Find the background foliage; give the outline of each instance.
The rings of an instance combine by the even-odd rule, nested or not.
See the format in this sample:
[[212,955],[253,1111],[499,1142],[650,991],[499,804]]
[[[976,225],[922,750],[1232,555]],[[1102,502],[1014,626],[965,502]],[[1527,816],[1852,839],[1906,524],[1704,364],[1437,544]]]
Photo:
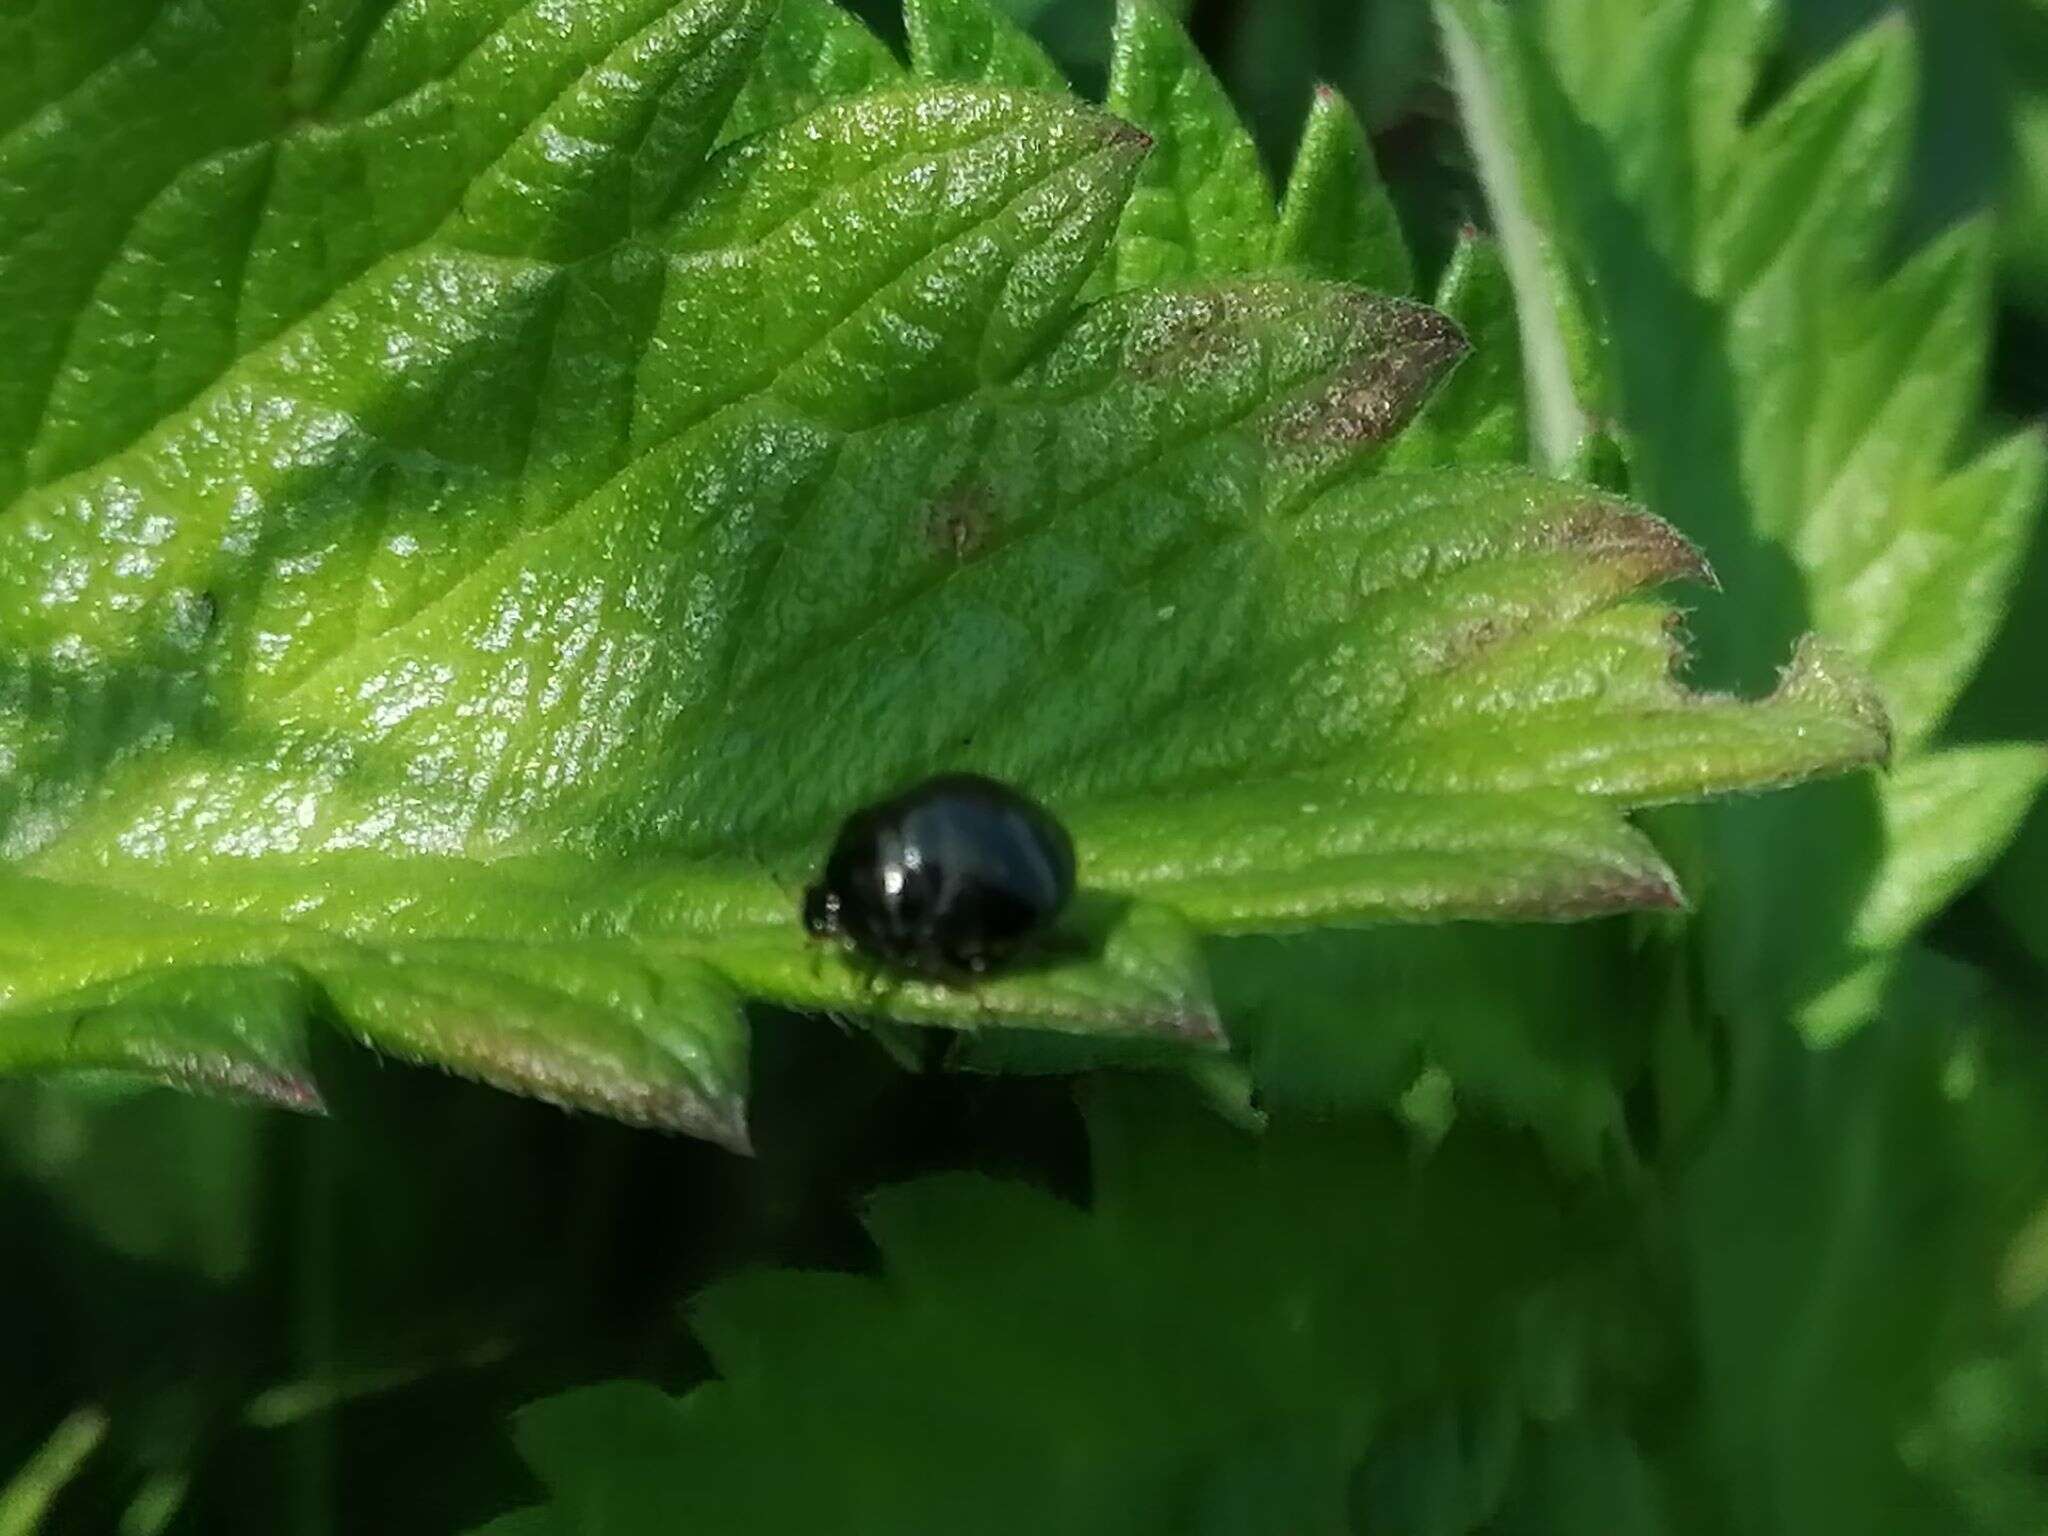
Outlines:
[[[2040,414],[2047,404],[2048,16],[2034,0],[1569,1],[1192,6],[1188,27],[1250,126],[1245,140],[1161,13],[1139,28],[1152,62],[1115,67],[1102,5],[1009,0],[1080,90],[1160,139],[1110,265],[1119,284],[1255,265],[1235,213],[1177,241],[1162,210],[1341,173],[1356,219],[1275,216],[1290,261],[1441,303],[1474,351],[1376,469],[1537,463],[1635,496],[1702,547],[1726,591],[1686,598],[1703,677],[1758,692],[1809,629],[1848,649],[1873,676],[1899,734],[1892,771],[1647,819],[1695,909],[1556,927],[1443,926],[1208,940],[1215,1009],[1238,1048],[1191,1071],[1068,1072],[1177,1064],[1177,1054],[1035,1034],[980,1034],[940,1071],[915,1069],[919,1050],[767,1007],[753,1010],[751,1161],[382,1063],[315,1031],[286,1058],[333,1110],[315,1121],[104,1083],[0,1087],[0,1296],[15,1324],[0,1373],[1,1532],[869,1530],[2029,1532],[2048,1522],[2048,1134],[2042,1130],[2048,919]],[[739,89],[736,124],[773,122],[784,95],[850,93],[895,65],[825,9],[793,6],[784,59],[832,61]],[[926,75],[983,79],[1046,70],[1045,56],[931,4],[869,18]],[[1076,1009],[1175,995],[1184,975],[1146,962],[1083,993]],[[677,1053],[690,1102],[727,1103],[712,1054]],[[801,975],[708,950],[721,985]],[[1129,953],[1157,959],[1193,941],[1141,930]],[[245,1018],[299,1011],[259,991]],[[1311,390],[1329,361],[1289,352]],[[8,908],[16,939],[51,914]]]

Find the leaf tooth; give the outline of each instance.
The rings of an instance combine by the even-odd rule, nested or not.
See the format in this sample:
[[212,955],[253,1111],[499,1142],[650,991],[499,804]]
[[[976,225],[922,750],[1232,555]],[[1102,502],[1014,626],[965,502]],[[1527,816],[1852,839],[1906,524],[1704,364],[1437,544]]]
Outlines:
[[584,1106],[643,1128],[671,1132],[710,1142],[738,1155],[749,1157],[755,1155],[747,1109],[744,1099],[715,1097],[666,1086],[652,1085],[620,1095],[615,1094],[599,1105]]
[[1273,246],[1276,262],[1387,294],[1408,294],[1414,287],[1413,263],[1397,215],[1378,171],[1366,129],[1342,93],[1326,83],[1315,88],[1313,103],[1284,199]]
[[1319,388],[1290,402],[1270,420],[1270,437],[1282,449],[1334,449],[1348,453],[1377,447],[1398,435],[1414,417],[1438,380],[1471,350],[1465,334],[1449,317],[1428,306],[1359,294],[1351,304],[1365,338],[1357,352]]
[[287,1070],[246,1057],[221,1056],[209,1059],[201,1058],[191,1061],[185,1074],[174,1086],[190,1086],[231,1098],[245,1099],[293,1112],[323,1117],[330,1113],[317,1081],[309,1074]]
[[71,1064],[85,1070],[106,1070],[143,1077],[165,1087],[268,1106],[315,1116],[326,1116],[328,1108],[320,1088],[310,1072],[281,1059],[251,1042],[251,1050],[188,1046],[177,1040],[153,1041],[137,1039],[125,1043],[119,1053],[102,1060],[82,1057]]
[[700,1137],[743,1154],[750,1150],[745,1105],[745,1022],[737,997],[724,978],[692,960],[671,961],[600,943],[541,945],[418,942],[403,950],[336,957],[321,962],[318,976],[340,1021],[363,1042],[397,1056],[567,1108],[601,1114],[638,1126]]
[[915,71],[924,78],[1007,84],[1056,92],[1067,90],[1066,78],[1051,58],[1020,25],[985,0],[906,0],[903,7],[905,28]]
[[1867,673],[1842,650],[1811,633],[1801,638],[1766,705],[1804,705],[1861,728],[1868,736],[1868,747],[1857,759],[1863,764],[1888,768],[1893,755],[1894,735],[1890,714]]
[[307,1059],[306,1025],[310,1000],[305,979],[289,967],[196,965],[186,970],[144,973],[98,985],[27,1014],[0,1016],[0,1074],[15,1071],[104,1072],[140,1078],[160,1085],[316,1115],[328,1110]]
[[1702,551],[1673,525],[1663,519],[1610,498],[1588,498],[1547,525],[1549,547],[1595,556],[1630,573],[1638,587],[1685,580],[1720,591],[1719,579]]
[[1688,911],[1691,905],[1674,871],[1660,859],[1627,871],[1616,871],[1613,878],[1592,877],[1555,899],[1542,914],[1547,918],[1572,920],[1637,911]]

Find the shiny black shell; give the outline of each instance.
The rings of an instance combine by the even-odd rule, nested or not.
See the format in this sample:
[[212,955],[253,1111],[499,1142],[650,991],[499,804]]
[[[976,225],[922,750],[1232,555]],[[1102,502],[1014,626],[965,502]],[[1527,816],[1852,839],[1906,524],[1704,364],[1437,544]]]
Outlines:
[[1073,894],[1075,874],[1074,846],[1064,828],[1044,808],[999,782],[975,775],[953,774],[929,779],[901,795],[853,814],[840,829],[819,881],[804,893],[804,924],[813,937],[841,936],[869,958],[896,969],[940,979],[979,976],[1011,959],[1052,924]]

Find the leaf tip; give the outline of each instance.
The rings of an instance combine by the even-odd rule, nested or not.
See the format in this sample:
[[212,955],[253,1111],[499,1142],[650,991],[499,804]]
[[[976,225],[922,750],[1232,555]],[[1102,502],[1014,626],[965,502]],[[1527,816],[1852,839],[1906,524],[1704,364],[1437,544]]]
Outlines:
[[740,1157],[752,1158],[756,1154],[745,1104],[740,1099],[717,1104],[707,1104],[700,1102],[694,1115],[671,1125],[669,1129],[710,1142]]
[[590,1108],[641,1128],[706,1141],[745,1158],[755,1155],[745,1101],[737,1095],[707,1092],[699,1088],[672,1083],[619,1093],[586,1105],[569,1102],[568,1108]]
[[169,1087],[316,1117],[326,1117],[330,1111],[316,1080],[301,1066],[242,1055],[205,1055],[170,1062],[147,1052],[137,1068],[142,1075]]
[[1863,765],[1889,768],[1894,753],[1895,735],[1890,714],[1864,670],[1843,651],[1811,633],[1799,640],[1771,698],[1770,703],[1810,707],[1838,718],[1857,728],[1866,738],[1866,747],[1845,760],[1843,767]]
[[249,1096],[277,1108],[318,1118],[327,1118],[330,1113],[329,1107],[316,1081],[308,1075],[290,1074],[265,1075],[264,1080],[250,1089]]
[[1625,502],[1604,498],[1590,498],[1571,511],[1554,527],[1559,545],[1600,556],[1625,566],[1639,586],[1688,581],[1719,591],[1719,579],[1701,549],[1670,523]]
[[1646,874],[1629,884],[1623,894],[1623,905],[1627,910],[1658,911],[1681,913],[1690,911],[1691,903],[1674,872],[1667,867],[1654,872]]
[[755,1156],[746,1104],[740,1097],[666,1084],[587,1103],[557,1098],[564,1108],[593,1110],[639,1128],[706,1141],[742,1157]]
[[1552,921],[1579,921],[1639,912],[1687,913],[1692,905],[1672,867],[1644,841],[1638,854],[1606,868],[1581,872],[1562,887],[1530,904],[1518,915]]
[[1290,448],[1355,450],[1372,448],[1390,441],[1408,426],[1444,375],[1472,350],[1463,328],[1439,310],[1413,301],[1391,299],[1359,290],[1344,294],[1362,340],[1351,361],[1311,396],[1297,401],[1274,418],[1275,440]]

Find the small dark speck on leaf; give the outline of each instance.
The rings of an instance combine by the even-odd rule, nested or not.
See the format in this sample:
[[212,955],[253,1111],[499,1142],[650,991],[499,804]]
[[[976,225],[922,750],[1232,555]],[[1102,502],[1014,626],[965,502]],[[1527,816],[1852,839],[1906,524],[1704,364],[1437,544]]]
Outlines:
[[962,562],[972,559],[988,545],[993,519],[992,499],[985,487],[965,486],[949,492],[931,504],[925,517],[924,534],[927,545],[933,553]]
[[180,647],[196,647],[212,634],[219,621],[219,603],[210,592],[187,589],[181,589],[169,595],[167,621],[168,639]]

